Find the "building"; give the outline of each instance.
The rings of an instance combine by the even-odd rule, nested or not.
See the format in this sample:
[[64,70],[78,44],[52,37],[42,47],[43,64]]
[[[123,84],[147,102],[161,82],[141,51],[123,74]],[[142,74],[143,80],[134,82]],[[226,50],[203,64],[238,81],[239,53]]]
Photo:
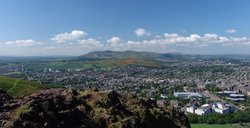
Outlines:
[[245,95],[241,94],[231,94],[226,98],[234,101],[245,101]]
[[186,112],[191,113],[195,113],[195,109],[197,109],[193,106],[188,107],[186,108]]
[[230,100],[237,101],[245,101],[246,100],[246,96],[242,94],[237,93],[234,91],[222,91],[217,93],[219,97],[225,97]]
[[[248,85],[243,85],[235,88],[235,90],[241,94],[243,93],[244,94],[248,96],[250,96],[250,85],[246,84]],[[244,84],[244,83],[243,82],[243,84]]]
[[212,108],[214,112],[222,114],[229,113],[230,111],[229,107],[228,107],[223,104],[219,102],[215,103],[214,102]]
[[234,112],[235,111],[235,107],[230,105],[231,104],[225,104],[218,102],[214,102],[216,103],[209,104],[205,104],[199,107],[197,106],[190,106],[186,108],[186,112],[191,113],[193,113],[199,115],[204,115],[215,112],[218,113],[223,114],[231,112]]
[[175,97],[184,98],[182,99],[196,98],[202,98],[203,96],[201,94],[193,92],[175,92],[174,95]]

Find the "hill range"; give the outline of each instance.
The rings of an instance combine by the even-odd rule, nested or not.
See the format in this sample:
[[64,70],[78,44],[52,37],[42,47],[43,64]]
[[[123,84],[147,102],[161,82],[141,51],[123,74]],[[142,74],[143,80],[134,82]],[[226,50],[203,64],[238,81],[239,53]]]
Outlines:
[[180,57],[183,55],[179,53],[163,53],[147,52],[139,51],[141,52],[135,51],[94,51],[80,56],[77,58],[82,59],[113,59],[130,58],[145,59],[150,60],[154,60],[159,58],[163,58],[167,59],[168,58],[173,58]]

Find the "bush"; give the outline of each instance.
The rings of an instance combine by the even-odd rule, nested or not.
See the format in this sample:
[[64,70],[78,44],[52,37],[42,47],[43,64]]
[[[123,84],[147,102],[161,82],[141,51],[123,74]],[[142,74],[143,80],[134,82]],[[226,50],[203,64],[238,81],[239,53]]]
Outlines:
[[207,119],[207,123],[210,124],[215,124],[215,120],[214,119],[210,117],[210,118]]
[[189,120],[190,123],[198,123],[198,116],[194,114],[188,114],[187,116]]
[[226,123],[224,119],[220,119],[216,122],[219,124],[225,124]]

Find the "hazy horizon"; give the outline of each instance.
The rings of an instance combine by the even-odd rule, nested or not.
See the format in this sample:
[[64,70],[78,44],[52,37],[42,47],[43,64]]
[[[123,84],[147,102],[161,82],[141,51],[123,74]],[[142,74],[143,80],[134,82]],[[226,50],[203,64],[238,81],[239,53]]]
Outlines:
[[[12,57],[16,58],[23,57],[25,58],[28,57],[26,58],[39,57],[37,58],[42,57],[40,58],[48,57],[52,57],[50,58],[57,57],[77,57],[88,54],[88,53],[95,52],[103,52],[107,51],[118,52],[123,52],[127,51],[138,52],[151,52],[149,51],[143,51],[127,50],[124,51],[120,50],[121,51],[115,50],[101,50],[99,51],[91,51],[83,54],[75,55],[0,55],[0,59],[2,57]],[[185,55],[189,55],[200,56],[198,55],[205,56],[250,56],[250,53],[227,53],[211,54],[201,54],[193,53],[187,54],[189,53],[173,52],[168,52],[162,53],[156,52],[152,52],[150,53],[165,54],[174,54]]]
[[250,1],[218,0],[203,1],[193,0],[184,1],[180,0],[167,0],[146,1],[140,0],[136,1],[132,0],[120,1],[111,0],[107,1],[89,0],[82,1],[78,0],[74,1],[60,0],[51,1],[47,0],[43,1],[36,1],[32,0],[22,1],[15,0],[11,1],[4,0],[0,2],[0,14],[3,18],[0,18],[0,56],[77,56],[85,54],[92,51],[102,51],[106,50],[119,51],[133,50],[134,51],[144,51],[162,53],[176,53],[202,55],[224,55],[233,54],[246,55],[250,54],[250,17],[246,16],[250,9]]

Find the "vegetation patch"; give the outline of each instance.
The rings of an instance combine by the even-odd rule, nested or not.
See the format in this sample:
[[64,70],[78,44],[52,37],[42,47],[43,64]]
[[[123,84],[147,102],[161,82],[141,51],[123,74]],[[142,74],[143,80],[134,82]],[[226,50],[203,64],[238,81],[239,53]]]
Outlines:
[[191,124],[191,127],[194,128],[247,128],[247,126],[240,126],[240,124],[215,124],[211,125],[207,124]]
[[15,114],[17,117],[21,117],[19,116],[23,113],[26,113],[31,111],[31,108],[25,105],[26,106],[21,106],[15,110]]
[[42,89],[43,88],[38,85],[32,82],[28,81],[21,80],[19,79],[13,78],[2,76],[0,76],[0,88],[4,90],[11,96],[16,97],[20,97],[29,95]]

